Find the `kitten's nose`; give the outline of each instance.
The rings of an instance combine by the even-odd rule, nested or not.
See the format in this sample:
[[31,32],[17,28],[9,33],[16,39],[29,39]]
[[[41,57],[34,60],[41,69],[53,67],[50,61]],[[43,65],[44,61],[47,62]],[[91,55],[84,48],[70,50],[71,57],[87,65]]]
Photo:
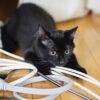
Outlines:
[[63,65],[64,64],[64,60],[62,55],[58,57],[58,63],[59,65]]

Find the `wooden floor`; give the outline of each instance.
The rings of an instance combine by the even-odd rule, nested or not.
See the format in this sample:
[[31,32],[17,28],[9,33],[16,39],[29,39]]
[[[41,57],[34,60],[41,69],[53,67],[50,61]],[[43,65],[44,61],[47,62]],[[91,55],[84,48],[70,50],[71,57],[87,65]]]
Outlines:
[[[57,27],[60,29],[64,29],[62,30],[68,29],[75,26],[79,26],[79,28],[76,34],[75,41],[76,47],[74,51],[81,66],[82,66],[87,69],[88,74],[92,76],[98,80],[100,81],[100,16],[93,16],[89,15],[89,16],[82,18],[71,21],[60,23],[57,24]],[[68,92],[62,94],[57,98],[54,100],[82,100],[82,99],[70,93],[66,93]],[[88,88],[93,90],[96,93],[100,95],[100,88],[92,85],[90,83],[83,81],[79,79],[73,79],[78,82],[79,82],[84,86]],[[39,83],[32,85],[34,84],[28,85],[31,87],[39,87],[43,88],[44,86],[47,87],[54,87],[54,85],[48,82],[41,82],[43,83]],[[16,75],[20,73],[28,73],[28,71],[24,70],[26,71],[19,71],[15,72],[10,75],[9,75],[8,79],[5,80],[10,81],[13,79],[12,76],[12,75]],[[97,100],[94,98],[90,95],[85,92],[74,86],[73,85],[73,89],[75,89],[81,92],[90,97],[94,100]],[[9,92],[2,92],[1,90],[0,95],[1,96],[11,96],[11,93]],[[38,98],[42,96],[32,95],[24,95],[25,97],[32,98]],[[7,56],[1,55],[0,56],[1,57],[6,57],[7,59]],[[3,100],[2,98],[1,100]],[[5,100],[7,100],[6,98]]]

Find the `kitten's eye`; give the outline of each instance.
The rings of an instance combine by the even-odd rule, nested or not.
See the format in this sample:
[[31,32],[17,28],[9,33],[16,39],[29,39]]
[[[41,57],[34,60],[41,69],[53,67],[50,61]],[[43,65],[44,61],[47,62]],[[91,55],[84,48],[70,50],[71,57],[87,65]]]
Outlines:
[[50,53],[49,51],[50,55],[54,56],[55,54],[56,56],[56,51],[50,51]]
[[65,50],[65,54],[69,54],[69,50]]

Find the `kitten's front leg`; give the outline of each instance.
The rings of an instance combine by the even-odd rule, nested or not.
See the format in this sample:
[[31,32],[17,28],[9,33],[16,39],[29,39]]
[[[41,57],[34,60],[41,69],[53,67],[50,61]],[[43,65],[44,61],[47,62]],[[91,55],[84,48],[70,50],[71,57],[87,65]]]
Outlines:
[[25,61],[34,65],[35,65],[39,72],[40,72],[45,75],[49,75],[53,73],[51,73],[51,68],[55,66],[50,63],[46,61],[42,60],[37,57],[37,55],[32,52],[29,52],[25,54]]
[[66,66],[66,67],[71,68],[78,71],[82,72],[87,74],[87,71],[84,69],[86,68],[84,68],[79,65],[77,60],[74,54],[73,54],[69,60],[69,61]]

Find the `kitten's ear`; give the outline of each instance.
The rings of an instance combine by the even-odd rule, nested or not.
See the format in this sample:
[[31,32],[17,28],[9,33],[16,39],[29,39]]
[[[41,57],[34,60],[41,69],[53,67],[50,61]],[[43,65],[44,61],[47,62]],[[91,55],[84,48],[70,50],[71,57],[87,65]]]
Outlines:
[[72,40],[74,39],[76,31],[77,31],[78,26],[76,27],[75,27],[71,29],[64,32],[65,33],[65,37],[67,37]]
[[40,24],[38,27],[38,35],[41,36],[45,36],[46,34],[45,30]]
[[43,45],[47,45],[48,39],[49,38],[47,34],[48,34],[48,32],[45,28],[40,25],[39,24],[38,30],[38,34],[40,41]]
[[38,31],[37,31],[39,36],[48,37],[50,36],[50,32],[44,27],[40,25],[38,27]]

